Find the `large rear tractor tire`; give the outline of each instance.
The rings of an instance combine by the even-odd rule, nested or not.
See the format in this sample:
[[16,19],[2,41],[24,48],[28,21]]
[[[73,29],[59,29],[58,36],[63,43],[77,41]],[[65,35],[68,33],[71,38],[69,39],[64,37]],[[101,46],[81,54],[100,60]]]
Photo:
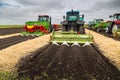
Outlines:
[[49,28],[49,32],[50,34],[53,30],[53,26],[50,26]]
[[118,25],[114,24],[112,28],[112,34],[114,34],[118,28]]
[[112,28],[112,33],[113,37],[119,38],[118,37],[120,36],[117,34],[117,30],[120,29],[120,25],[119,27],[117,24],[114,24]]

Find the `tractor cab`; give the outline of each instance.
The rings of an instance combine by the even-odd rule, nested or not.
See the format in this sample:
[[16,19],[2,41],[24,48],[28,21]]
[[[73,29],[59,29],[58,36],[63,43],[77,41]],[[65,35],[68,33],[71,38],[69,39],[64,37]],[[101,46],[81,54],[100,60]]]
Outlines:
[[96,19],[95,22],[97,23],[105,21],[102,19]]
[[109,16],[109,18],[112,18],[111,24],[107,27],[106,32],[108,33],[112,33],[114,37],[120,37],[120,13],[116,13],[114,14]]
[[[75,11],[71,10],[71,11],[66,12],[66,20],[69,21],[73,21],[82,20],[83,22],[84,18],[84,15],[80,16],[79,13],[79,11]],[[65,19],[65,15],[63,18]]]
[[115,14],[113,15],[114,16],[110,15],[110,18],[113,18],[113,20],[120,20],[120,13]]

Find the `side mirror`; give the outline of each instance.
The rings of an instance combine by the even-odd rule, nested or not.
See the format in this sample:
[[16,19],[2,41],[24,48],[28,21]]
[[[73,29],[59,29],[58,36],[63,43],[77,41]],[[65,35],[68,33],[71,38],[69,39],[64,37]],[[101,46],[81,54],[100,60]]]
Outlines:
[[110,18],[114,16],[110,15],[109,18]]
[[65,16],[63,16],[63,19],[65,19]]

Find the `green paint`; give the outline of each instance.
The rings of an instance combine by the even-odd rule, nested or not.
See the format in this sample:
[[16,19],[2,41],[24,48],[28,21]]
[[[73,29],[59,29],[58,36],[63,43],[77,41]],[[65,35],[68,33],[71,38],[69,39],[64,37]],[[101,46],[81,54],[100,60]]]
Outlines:
[[54,41],[58,43],[63,43],[65,40],[67,43],[71,43],[78,42],[79,44],[83,44],[87,42],[92,43],[93,43],[93,36],[89,34],[78,34],[74,32],[53,32],[52,38],[51,42],[55,42]]

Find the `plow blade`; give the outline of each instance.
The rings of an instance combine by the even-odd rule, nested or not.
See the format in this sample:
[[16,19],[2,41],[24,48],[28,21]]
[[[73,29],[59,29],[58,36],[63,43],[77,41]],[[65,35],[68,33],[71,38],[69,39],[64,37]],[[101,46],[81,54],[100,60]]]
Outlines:
[[63,32],[62,33],[60,32],[53,32],[52,36],[51,37],[51,42],[55,42],[60,43],[66,42],[70,44],[73,44],[75,42],[81,44],[85,44],[87,42],[91,44],[93,43],[93,36],[89,34],[81,34],[73,33],[65,32],[67,33]]

